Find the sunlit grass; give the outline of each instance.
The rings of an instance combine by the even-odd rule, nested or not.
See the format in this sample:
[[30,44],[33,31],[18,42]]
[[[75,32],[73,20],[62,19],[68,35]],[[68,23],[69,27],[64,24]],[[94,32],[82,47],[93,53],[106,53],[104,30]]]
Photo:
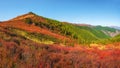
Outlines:
[[33,35],[21,30],[13,29],[13,31],[19,35],[20,35],[28,39],[38,43],[49,44],[53,44],[54,42],[50,40],[44,40],[44,38],[42,39],[34,35]]

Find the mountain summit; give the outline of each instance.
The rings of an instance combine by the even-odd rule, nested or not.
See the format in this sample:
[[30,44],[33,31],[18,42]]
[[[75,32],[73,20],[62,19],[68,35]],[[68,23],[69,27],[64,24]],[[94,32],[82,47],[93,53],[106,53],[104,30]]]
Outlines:
[[36,13],[30,12],[29,13],[22,15],[18,16],[15,18],[11,19],[11,21],[16,20],[21,20],[27,18],[31,18],[38,15],[34,14]]

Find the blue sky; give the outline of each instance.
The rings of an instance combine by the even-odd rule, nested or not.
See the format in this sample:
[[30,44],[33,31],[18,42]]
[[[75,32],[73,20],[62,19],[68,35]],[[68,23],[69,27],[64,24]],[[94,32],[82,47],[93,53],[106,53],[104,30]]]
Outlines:
[[17,16],[23,14],[27,13],[31,11],[39,15],[46,17],[55,19],[60,21],[64,21],[74,23],[83,23],[95,25],[113,26],[120,26],[120,0],[1,0],[0,3],[0,21],[8,20]]

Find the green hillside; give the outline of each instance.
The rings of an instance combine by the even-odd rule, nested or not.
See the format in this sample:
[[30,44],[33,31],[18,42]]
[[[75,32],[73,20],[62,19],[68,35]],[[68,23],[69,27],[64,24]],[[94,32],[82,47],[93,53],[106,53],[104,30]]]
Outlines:
[[[100,30],[97,29],[97,26],[90,26],[92,27],[86,26],[79,26],[80,29],[83,29],[88,31],[95,35],[97,38],[102,39],[109,38],[111,37],[105,34]],[[102,30],[102,27],[101,28]]]
[[102,44],[110,44],[118,42],[120,42],[120,34],[116,36],[115,37],[106,39],[102,39],[95,41],[95,43]]
[[[34,25],[42,28],[47,29],[57,34],[61,34],[62,35],[70,38],[76,41],[75,43],[78,42],[76,43],[83,44],[88,44],[92,43],[97,40],[103,39],[107,39],[111,37],[102,32],[102,30],[114,32],[115,30],[112,28],[98,26],[94,27],[86,26],[80,26],[72,24],[66,22],[62,22],[48,18],[47,18],[40,16],[37,15],[31,12],[29,13],[22,16],[24,17],[20,16],[15,19],[15,20],[19,19],[20,21],[20,19],[24,21],[28,24],[34,24]],[[30,17],[27,16],[29,15]]]
[[30,23],[34,23],[35,25],[40,27],[43,28],[47,29],[55,33],[61,34],[63,35],[71,38],[77,40],[78,43],[82,44],[86,43],[84,44],[88,44],[96,40],[109,38],[111,37],[105,34],[100,30],[102,30],[113,31],[111,32],[115,31],[114,29],[105,27],[98,26],[96,27],[82,26],[76,26],[76,25],[64,22],[60,22],[56,20],[51,19],[39,16],[33,13],[29,13],[32,14],[36,15],[35,16],[30,18],[26,18],[25,21],[30,24]]
[[115,32],[116,30],[116,29],[108,27],[99,26],[95,26],[97,27],[93,27],[98,30],[102,30],[106,31]]
[[112,38],[112,42],[120,42],[120,34]]

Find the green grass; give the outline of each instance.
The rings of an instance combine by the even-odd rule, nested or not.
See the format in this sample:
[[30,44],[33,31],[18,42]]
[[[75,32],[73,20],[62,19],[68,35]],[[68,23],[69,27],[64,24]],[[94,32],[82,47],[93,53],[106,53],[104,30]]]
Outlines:
[[22,36],[28,39],[38,43],[49,44],[54,44],[52,43],[56,42],[60,41],[50,36],[42,34],[32,33],[27,32],[23,30],[16,29],[12,29],[13,32],[15,32],[15,34]]

